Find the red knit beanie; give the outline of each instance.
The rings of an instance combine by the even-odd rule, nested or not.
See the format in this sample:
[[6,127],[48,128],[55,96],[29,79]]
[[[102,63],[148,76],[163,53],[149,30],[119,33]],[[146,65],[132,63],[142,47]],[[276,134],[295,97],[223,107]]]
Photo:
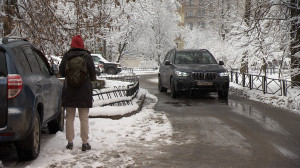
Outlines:
[[84,49],[84,43],[82,37],[79,35],[77,35],[72,38],[71,47],[74,48],[79,48]]

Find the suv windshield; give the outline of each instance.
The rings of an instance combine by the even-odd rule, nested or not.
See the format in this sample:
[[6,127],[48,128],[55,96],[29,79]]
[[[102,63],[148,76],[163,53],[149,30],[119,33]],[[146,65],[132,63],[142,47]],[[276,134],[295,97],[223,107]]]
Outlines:
[[217,64],[216,60],[214,58],[209,52],[205,51],[185,51],[183,52],[176,52],[175,59],[175,64]]

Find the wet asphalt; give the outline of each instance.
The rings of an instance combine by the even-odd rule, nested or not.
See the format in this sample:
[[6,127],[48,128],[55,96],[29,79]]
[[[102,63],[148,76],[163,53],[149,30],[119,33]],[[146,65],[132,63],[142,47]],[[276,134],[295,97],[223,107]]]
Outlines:
[[245,98],[230,94],[228,100],[219,100],[216,94],[208,94],[204,93],[195,98],[191,98],[187,95],[183,95],[176,99],[172,99],[169,90],[166,94],[158,92],[157,83],[146,80],[158,77],[155,75],[142,75],[140,78],[140,87],[146,89],[152,94],[158,97],[158,102],[154,109],[158,113],[165,113],[171,122],[173,129],[172,144],[160,146],[154,149],[144,150],[142,155],[136,158],[136,167],[152,167],[197,168],[300,168],[300,115],[295,113],[258,102],[251,101]]

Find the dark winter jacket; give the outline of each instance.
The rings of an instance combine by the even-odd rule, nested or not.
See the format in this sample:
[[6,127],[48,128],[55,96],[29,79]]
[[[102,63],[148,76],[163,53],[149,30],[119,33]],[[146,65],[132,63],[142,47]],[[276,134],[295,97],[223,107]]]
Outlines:
[[66,62],[72,58],[86,54],[85,57],[87,68],[89,73],[89,77],[85,80],[81,86],[77,87],[73,87],[67,83],[68,79],[65,79],[64,88],[63,87],[62,105],[63,107],[84,108],[91,108],[92,106],[92,86],[91,81],[97,80],[96,79],[96,75],[94,63],[91,56],[89,51],[83,49],[75,48],[71,48],[69,51],[64,54],[63,58],[59,67],[60,76],[65,77],[65,70]]

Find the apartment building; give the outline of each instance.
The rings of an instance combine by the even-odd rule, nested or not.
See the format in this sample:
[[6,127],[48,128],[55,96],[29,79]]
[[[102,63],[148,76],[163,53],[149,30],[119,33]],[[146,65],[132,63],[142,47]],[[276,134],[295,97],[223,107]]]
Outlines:
[[[205,4],[205,0],[178,0],[181,4],[182,6],[177,11],[181,17],[181,23],[178,24],[181,26],[188,26],[191,28],[198,27],[205,28],[206,24],[205,19],[206,13]],[[175,40],[178,49],[183,49],[184,47],[184,42],[180,36]]]
[[206,10],[204,6],[204,0],[186,0],[182,2],[182,9],[184,16],[184,25],[186,26],[190,26],[191,28],[196,27],[200,27],[204,28],[206,24],[205,21]]

